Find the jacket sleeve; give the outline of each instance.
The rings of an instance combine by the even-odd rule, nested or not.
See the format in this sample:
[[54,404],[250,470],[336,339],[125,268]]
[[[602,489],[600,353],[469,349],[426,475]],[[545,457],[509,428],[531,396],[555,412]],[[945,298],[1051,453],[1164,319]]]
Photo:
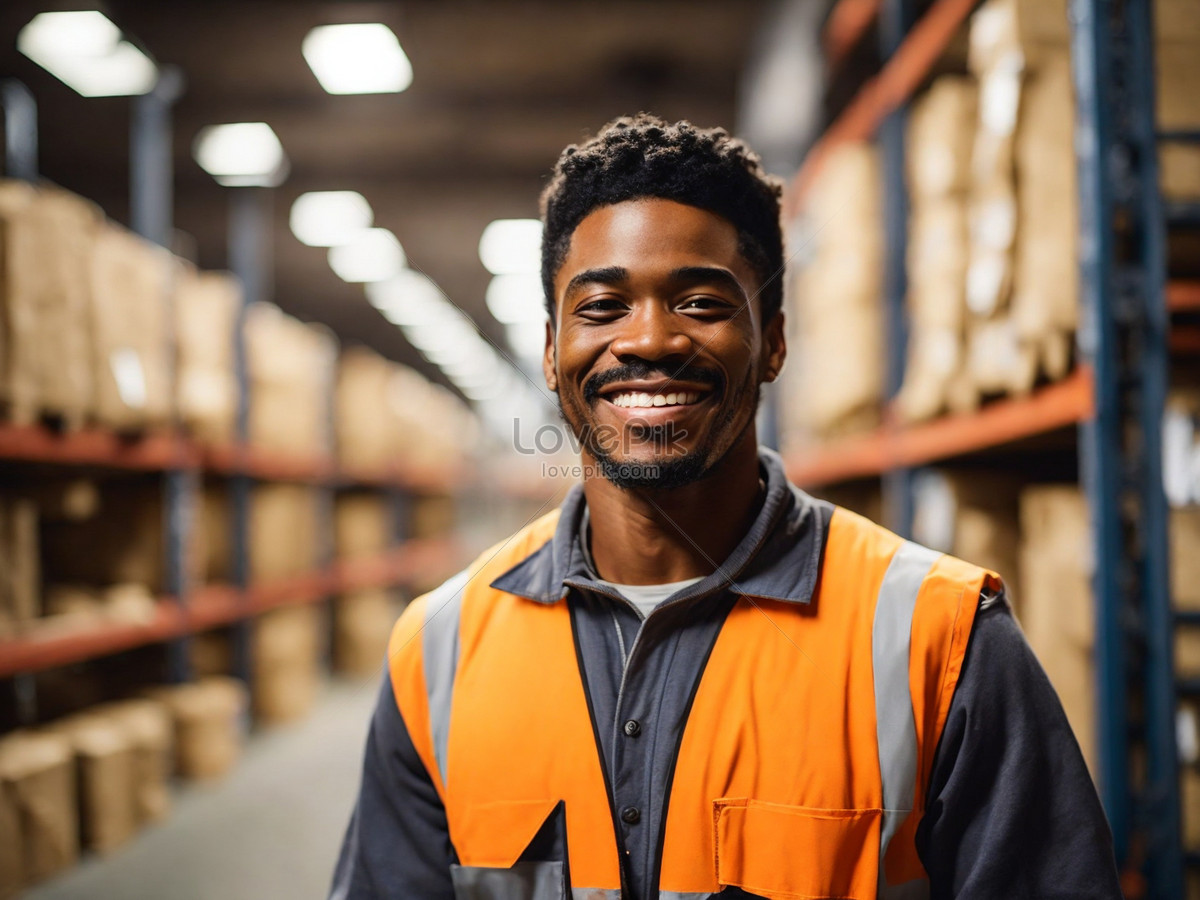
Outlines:
[[1121,899],[1109,827],[1078,745],[1058,698],[1004,602],[979,611],[933,767],[925,814],[917,832],[917,849],[931,880],[931,897],[982,900],[1021,897]]
[[395,700],[390,677],[386,669],[366,742],[360,790],[339,854],[329,900],[400,900],[415,897],[454,900],[449,866],[455,861],[444,809],[428,774],[417,753]]

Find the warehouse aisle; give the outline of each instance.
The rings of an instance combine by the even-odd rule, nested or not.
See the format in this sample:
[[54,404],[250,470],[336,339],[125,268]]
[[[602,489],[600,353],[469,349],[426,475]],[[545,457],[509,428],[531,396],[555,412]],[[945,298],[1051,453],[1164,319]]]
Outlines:
[[109,858],[92,857],[62,876],[21,895],[26,900],[153,900],[301,900],[324,897],[358,783],[360,758],[376,687],[374,683],[334,682],[326,689],[313,713],[297,724],[260,731],[250,740],[244,756],[229,777],[212,785],[186,786],[175,795],[176,807],[163,825],[147,830]]

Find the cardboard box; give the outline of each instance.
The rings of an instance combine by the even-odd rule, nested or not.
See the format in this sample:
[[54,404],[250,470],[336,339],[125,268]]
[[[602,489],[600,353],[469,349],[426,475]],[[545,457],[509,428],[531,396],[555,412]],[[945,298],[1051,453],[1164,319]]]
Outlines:
[[1096,775],[1096,703],[1094,673],[1095,615],[1091,581],[1094,568],[1087,502],[1078,487],[1062,485],[1027,486],[1020,494],[1021,543],[1020,558],[1020,603],[1022,627],[1029,642],[1057,692],[1092,773]]
[[165,704],[160,701],[145,698],[126,700],[102,705],[88,711],[93,715],[104,718],[122,731],[131,746],[133,759],[132,802],[135,825],[139,827],[164,819],[170,810],[169,782],[173,760],[173,726],[171,716]]
[[301,717],[310,711],[315,701],[319,684],[322,647],[321,611],[314,606],[296,606],[277,609],[260,616],[255,623],[253,658],[254,662],[253,697],[255,714],[259,721],[271,723],[287,722]]
[[1172,509],[1169,515],[1170,569],[1171,598],[1175,609],[1200,610],[1200,507],[1189,506]]
[[87,711],[52,723],[49,729],[65,736],[70,744],[76,760],[82,846],[103,854],[114,850],[127,842],[136,832],[134,744],[124,730],[106,717]]
[[386,497],[376,492],[368,493],[343,493],[338,495],[335,504],[335,552],[338,559],[358,559],[379,556],[391,546],[393,529],[391,511]]
[[262,483],[253,487],[249,520],[249,539],[250,575],[252,580],[265,580],[308,573],[316,567],[317,541],[317,495],[313,488],[304,485]]
[[91,278],[91,323],[93,374],[95,386],[93,417],[103,425],[120,431],[167,425],[171,412],[169,349],[174,334],[168,306],[173,260],[167,251],[110,222],[99,229],[92,247]]
[[946,196],[964,192],[969,188],[971,159],[977,113],[978,89],[975,81],[967,77],[948,75],[937,78],[926,92],[913,103],[908,121],[907,152],[909,191],[914,200]]
[[217,272],[198,272],[189,266],[178,264],[175,270],[174,304],[178,338],[177,377],[177,404],[183,424],[203,442],[213,445],[225,445],[234,442],[237,416],[237,387],[234,366],[235,329],[243,300],[240,283],[231,275]]
[[186,684],[151,689],[147,695],[163,703],[170,712],[174,727],[175,769],[183,778],[210,779],[225,775],[236,762],[241,752],[244,736],[244,717],[248,700],[246,687],[241,681],[228,677],[210,677]]
[[71,866],[78,857],[78,822],[75,793],[75,772],[70,744],[63,735],[43,732],[16,731],[0,738],[0,833],[5,836],[0,842],[0,897],[10,897],[21,889]]
[[246,312],[244,336],[250,387],[248,438],[250,445],[296,457],[328,456],[332,448],[330,401],[337,345],[331,334],[322,329],[302,323],[269,304],[255,303]]
[[385,660],[388,641],[399,610],[394,593],[386,589],[364,589],[343,596],[336,601],[334,620],[334,663],[338,672],[358,678],[373,678],[379,675]]
[[40,600],[41,584],[38,517],[35,501],[18,496],[0,496],[0,630],[6,629],[12,632],[24,630],[42,612]]
[[10,419],[27,424],[43,413],[61,417],[68,426],[79,427],[91,405],[93,390],[88,322],[90,299],[89,269],[92,243],[103,217],[96,206],[67,192],[51,187],[35,188],[19,181],[1,180],[0,187],[0,397]]

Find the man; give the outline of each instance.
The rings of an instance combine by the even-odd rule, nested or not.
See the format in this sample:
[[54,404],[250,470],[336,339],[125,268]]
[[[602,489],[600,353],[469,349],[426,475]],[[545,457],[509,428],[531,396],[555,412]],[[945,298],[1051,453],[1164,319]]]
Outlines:
[[776,378],[784,362],[779,187],[745,146],[722,132],[641,116],[616,121],[582,146],[567,147],[543,196],[543,278],[550,316],[543,371],[581,445],[586,477],[559,508],[481,556],[469,569],[411,605],[395,627],[365,757],[362,788],[336,870],[334,898],[506,898],[897,897],[1120,897],[1107,825],[1062,709],[1011,617],[997,575],[910,543],[789,485],[778,456],[757,446],[755,415],[760,385]]

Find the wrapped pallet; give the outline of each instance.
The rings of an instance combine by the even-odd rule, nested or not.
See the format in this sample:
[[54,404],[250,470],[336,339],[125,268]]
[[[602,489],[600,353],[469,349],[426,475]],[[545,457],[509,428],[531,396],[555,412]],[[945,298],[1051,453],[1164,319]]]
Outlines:
[[846,143],[830,151],[805,199],[805,233],[790,236],[789,243],[808,254],[789,286],[787,309],[792,365],[784,373],[790,402],[784,413],[784,430],[790,442],[797,444],[873,427],[880,421],[884,389],[885,331],[882,291],[883,255],[881,175],[876,148],[864,143]]
[[338,496],[335,505],[335,552],[338,559],[348,560],[375,557],[385,552],[392,544],[392,518],[386,497],[373,493],[343,493]]
[[959,471],[926,469],[919,473],[914,489],[913,537],[917,542],[997,572],[1005,582],[1008,600],[1015,610],[1020,579],[1019,566],[1020,533],[1018,499],[1021,483],[1018,477],[1007,473],[986,471]]
[[1094,567],[1087,503],[1077,486],[1041,485],[1027,487],[1020,494],[1021,546],[1020,550],[1021,622],[1027,638],[1057,692],[1092,774],[1097,774],[1095,678],[1094,674],[1095,616],[1091,582]]
[[254,662],[253,699],[255,713],[260,722],[277,723],[295,720],[309,712],[315,702],[320,678],[322,649],[320,611],[314,606],[295,606],[272,610],[259,617],[255,623],[253,655]]
[[968,248],[967,191],[970,184],[970,160],[976,114],[977,91],[972,79],[943,75],[913,107],[907,137],[911,207],[907,261],[909,340],[904,382],[897,400],[897,412],[902,420],[914,421],[933,417],[946,409],[964,363],[963,356]]
[[383,588],[370,588],[346,594],[337,600],[334,615],[334,630],[333,661],[338,672],[356,678],[375,678],[383,665],[389,639],[398,611],[393,592]]
[[0,397],[7,419],[26,425],[44,414],[56,417],[69,427],[79,427],[88,412],[94,392],[88,326],[90,296],[89,269],[92,245],[103,216],[94,205],[56,188],[36,188],[21,182],[0,180]]
[[75,772],[70,744],[65,737],[55,733],[16,731],[0,738],[0,836],[0,897],[13,897],[22,889],[71,866],[79,856],[78,823],[75,792]]
[[169,252],[110,222],[98,229],[91,251],[91,327],[94,391],[93,416],[100,424],[119,431],[136,430],[169,424],[171,413],[169,350],[173,331],[169,316],[169,300],[173,263]]
[[126,843],[135,834],[138,818],[135,806],[135,745],[124,729],[103,715],[96,715],[90,710],[53,723],[48,729],[67,738],[75,757],[82,843],[87,849],[103,853],[112,851]]
[[243,717],[247,707],[247,692],[244,684],[237,679],[219,676],[200,679],[192,683],[151,689],[147,695],[164,704],[170,713],[174,729],[175,769],[183,778],[210,779],[225,775],[236,762],[240,754],[244,738]]
[[241,284],[229,274],[214,272],[199,272],[181,263],[176,269],[174,299],[178,345],[177,368],[177,400],[180,417],[186,428],[203,442],[212,445],[226,445],[234,442],[237,414],[237,386],[234,365],[234,333],[242,302]]
[[262,483],[253,487],[249,520],[249,542],[250,576],[253,582],[307,574],[317,566],[317,495],[313,488],[304,485]]
[[286,315],[274,305],[255,303],[246,313],[244,336],[249,382],[249,402],[248,441],[253,447],[295,456],[324,457],[331,447],[329,398],[331,394],[336,352],[335,342],[327,332]]
[[146,698],[115,702],[92,708],[89,712],[110,722],[124,733],[132,749],[133,760],[132,799],[134,822],[138,828],[164,819],[170,810],[169,779],[172,771],[173,751],[173,728],[169,711],[162,702]]

